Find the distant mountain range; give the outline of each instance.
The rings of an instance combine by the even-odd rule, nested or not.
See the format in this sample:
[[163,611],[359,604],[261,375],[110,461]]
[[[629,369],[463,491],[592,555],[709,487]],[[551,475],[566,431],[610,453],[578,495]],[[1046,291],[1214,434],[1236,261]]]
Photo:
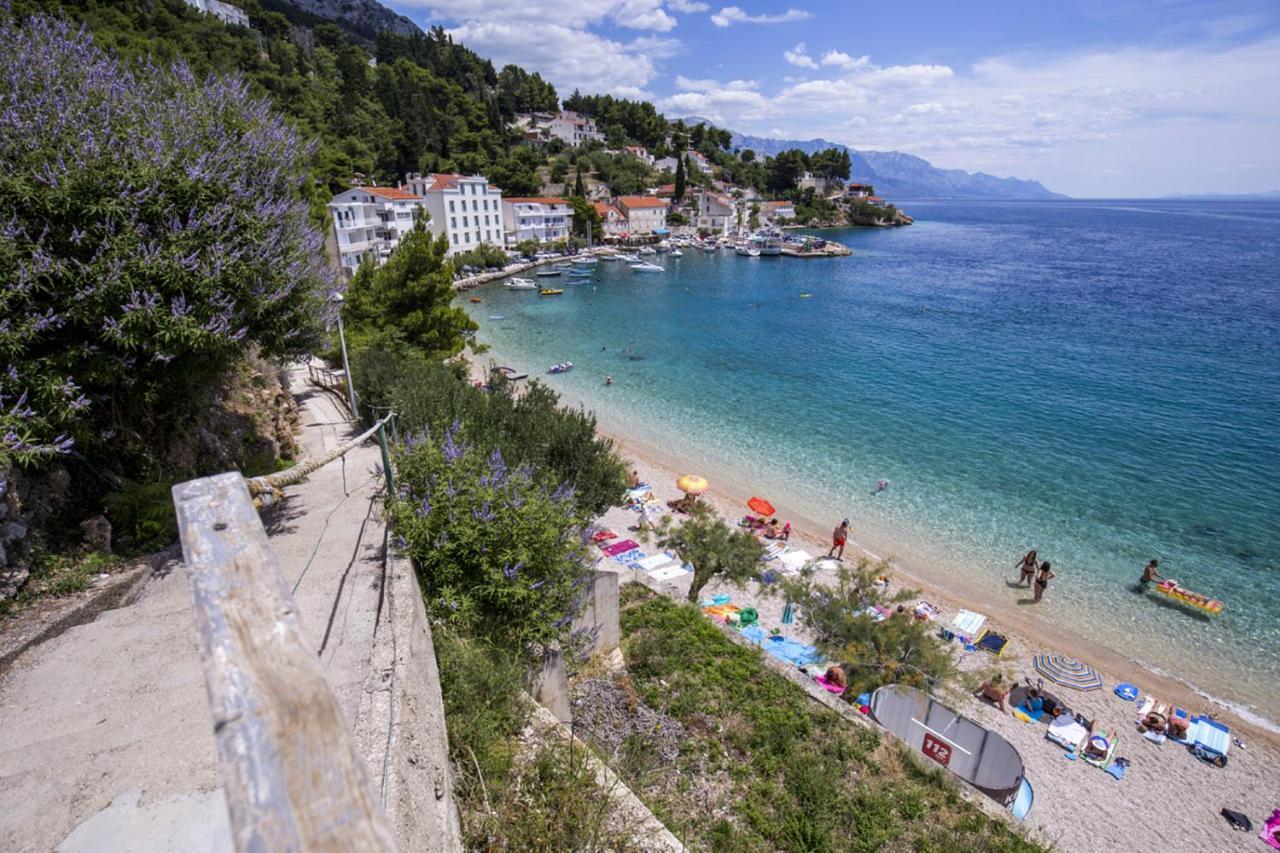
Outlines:
[[294,22],[310,26],[323,21],[331,21],[362,41],[371,44],[375,41],[378,34],[385,31],[407,36],[422,32],[420,28],[410,19],[393,11],[373,0],[260,0],[264,9],[281,13]]
[[[809,153],[830,148],[848,150],[851,160],[851,180],[873,185],[878,195],[895,198],[1008,199],[1063,199],[1068,197],[1051,191],[1037,181],[1014,178],[1002,178],[981,172],[972,173],[956,169],[939,169],[920,157],[898,152],[857,151],[845,145],[824,139],[794,140],[752,136],[732,131],[732,145],[737,148],[750,149],[761,155],[773,156],[784,150],[799,149]],[[687,123],[715,124],[704,118],[690,115],[684,119]]]

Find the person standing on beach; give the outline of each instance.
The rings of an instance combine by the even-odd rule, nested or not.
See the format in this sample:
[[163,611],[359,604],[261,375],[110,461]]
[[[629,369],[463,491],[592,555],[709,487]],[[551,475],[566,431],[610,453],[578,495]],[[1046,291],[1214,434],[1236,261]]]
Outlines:
[[846,517],[834,530],[832,539],[834,543],[827,556],[842,561],[843,552],[847,539],[850,522]]
[[1034,577],[1038,567],[1037,558],[1037,552],[1033,549],[1028,552],[1020,562],[1015,567],[1020,569],[1020,577],[1018,583],[1019,586],[1025,585],[1029,587],[1033,582]]
[[1050,562],[1046,561],[1040,564],[1037,576],[1034,585],[1034,601],[1038,603],[1041,601],[1044,591],[1048,586],[1049,580],[1057,576],[1050,570]]

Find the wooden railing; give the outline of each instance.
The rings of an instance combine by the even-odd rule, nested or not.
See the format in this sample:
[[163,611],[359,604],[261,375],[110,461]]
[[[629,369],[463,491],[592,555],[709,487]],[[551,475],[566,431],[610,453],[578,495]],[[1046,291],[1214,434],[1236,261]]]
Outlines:
[[394,837],[369,783],[364,766],[335,696],[313,649],[308,646],[299,627],[297,608],[241,474],[231,472],[175,485],[173,492],[183,552],[194,603],[203,666],[234,841],[239,851],[294,850],[396,850]]
[[309,382],[313,385],[333,392],[339,396],[345,405],[347,400],[347,378],[345,372],[333,370],[329,368],[310,363],[307,365]]

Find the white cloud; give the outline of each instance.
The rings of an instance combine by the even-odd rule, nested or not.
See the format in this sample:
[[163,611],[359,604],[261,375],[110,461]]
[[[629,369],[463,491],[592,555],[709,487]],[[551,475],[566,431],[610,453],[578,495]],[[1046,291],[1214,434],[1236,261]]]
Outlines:
[[718,83],[713,79],[695,79],[686,77],[683,75],[677,75],[674,80],[676,88],[683,90],[704,90],[718,88]]
[[711,21],[718,27],[728,27],[736,23],[758,23],[762,24],[783,23],[803,20],[810,17],[810,12],[794,8],[790,8],[784,13],[773,15],[764,14],[756,15],[750,15],[737,6],[722,7],[719,12],[710,16]]
[[784,52],[784,59],[789,63],[796,66],[814,69],[819,67],[817,62],[812,58],[806,54],[806,47],[804,42],[801,42],[792,49]]
[[846,53],[835,50],[828,50],[822,55],[821,62],[822,66],[834,66],[847,70],[851,70],[868,65],[870,60],[868,56],[864,55],[856,58]]
[[448,31],[454,39],[492,60],[497,67],[513,62],[529,70],[536,70],[552,81],[563,97],[576,88],[588,92],[607,92],[630,97],[644,96],[644,87],[656,76],[656,68],[647,51],[609,39],[588,31],[552,23],[471,21]]
[[706,11],[710,8],[709,4],[702,2],[693,2],[693,0],[668,0],[667,6],[672,10],[678,12],[692,14]]
[[[1280,90],[1280,36],[1241,45],[1200,44],[1165,50],[1138,47],[1094,50],[1067,55],[1024,55],[993,57],[963,70],[936,64],[880,66],[869,60],[834,57],[823,66],[837,72],[826,78],[786,81],[773,88],[733,91],[726,85],[691,87],[677,96],[687,107],[736,130],[798,138],[824,137],[869,150],[898,150],[930,157],[937,165],[1042,179],[1049,188],[1080,195],[1138,195],[1182,191],[1244,192],[1280,186],[1280,116],[1270,94]],[[1240,163],[1257,164],[1255,169],[1241,170]],[[805,50],[788,52],[811,59]]]
[[661,4],[662,0],[625,0],[618,9],[614,10],[611,15],[613,21],[623,27],[661,32],[666,32],[676,27],[676,20],[662,9]]

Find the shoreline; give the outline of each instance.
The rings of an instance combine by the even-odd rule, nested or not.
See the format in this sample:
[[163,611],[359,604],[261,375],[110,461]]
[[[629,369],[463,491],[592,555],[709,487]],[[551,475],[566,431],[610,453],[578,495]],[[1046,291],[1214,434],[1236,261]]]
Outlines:
[[[886,559],[901,585],[920,590],[921,596],[948,610],[967,609],[988,615],[989,624],[1007,635],[1022,649],[1073,655],[1094,667],[1112,687],[1123,680],[1137,685],[1144,694],[1151,693],[1193,710],[1213,711],[1233,727],[1280,750],[1280,730],[1273,721],[1261,718],[1229,699],[1202,691],[1189,680],[1134,659],[1061,626],[1024,615],[984,595],[982,591],[946,580],[901,559],[888,547],[882,555],[858,538],[859,520],[851,515],[852,531],[846,551],[865,556],[874,563]],[[672,446],[661,449],[606,418],[585,400],[568,397],[558,388],[563,404],[580,406],[596,415],[598,432],[614,441],[620,454],[661,473],[674,494],[674,480],[682,473],[696,472],[708,478],[712,486],[707,494],[731,523],[745,512],[745,502],[753,493],[750,487],[696,459],[684,457]],[[829,524],[774,499],[780,517],[792,522],[793,542],[820,557],[829,547],[828,526],[833,527],[838,520],[833,514]],[[515,367],[535,377],[540,374],[490,348],[479,364],[469,349],[464,353],[475,369],[483,370],[489,360]],[[1015,665],[1032,674],[1029,657]],[[661,479],[654,477],[655,493],[661,492]],[[1004,659],[1004,666],[1011,667],[1010,659]],[[1002,585],[996,593],[1009,591]]]

